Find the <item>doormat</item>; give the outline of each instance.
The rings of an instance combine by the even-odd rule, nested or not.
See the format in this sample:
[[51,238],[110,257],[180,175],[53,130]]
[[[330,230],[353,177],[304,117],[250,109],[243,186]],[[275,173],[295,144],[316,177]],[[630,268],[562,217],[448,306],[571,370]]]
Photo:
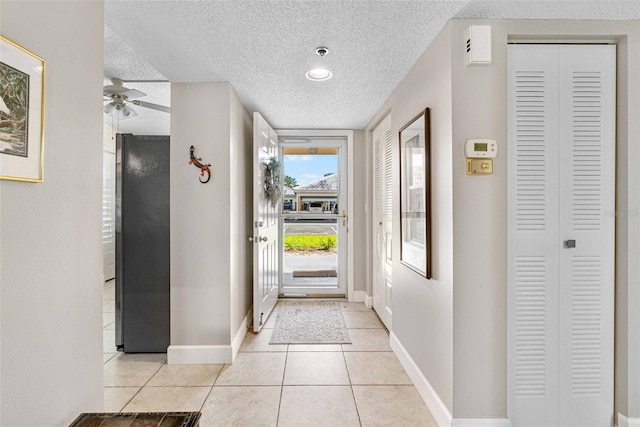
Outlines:
[[269,344],[334,344],[351,343],[340,306],[337,302],[315,301],[313,302],[283,302],[281,306]]
[[298,277],[337,277],[337,273],[336,270],[297,270],[292,272],[293,278]]

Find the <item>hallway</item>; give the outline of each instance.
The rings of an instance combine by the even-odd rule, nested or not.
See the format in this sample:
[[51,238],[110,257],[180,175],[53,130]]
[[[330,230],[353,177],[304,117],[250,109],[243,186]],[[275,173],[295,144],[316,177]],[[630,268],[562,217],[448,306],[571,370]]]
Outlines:
[[389,336],[374,312],[360,303],[342,302],[341,307],[353,344],[321,345],[268,345],[277,314],[278,305],[260,335],[248,332],[234,364],[190,365],[167,365],[165,354],[116,354],[114,347],[114,280],[104,285],[104,411],[112,412],[202,411],[201,426],[319,426],[375,426],[380,425],[437,426],[420,396],[388,345]]

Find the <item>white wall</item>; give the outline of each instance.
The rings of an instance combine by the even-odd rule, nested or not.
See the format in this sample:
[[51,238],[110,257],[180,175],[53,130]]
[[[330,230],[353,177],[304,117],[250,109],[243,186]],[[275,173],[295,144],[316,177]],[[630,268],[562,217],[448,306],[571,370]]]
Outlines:
[[[393,332],[455,419],[501,419],[507,416],[506,375],[506,273],[507,216],[506,203],[507,181],[506,171],[507,99],[506,94],[507,40],[514,37],[532,39],[614,40],[618,45],[618,150],[616,232],[616,410],[631,418],[640,418],[640,265],[640,175],[636,166],[640,155],[640,122],[634,118],[640,117],[640,78],[640,27],[637,22],[521,21],[453,21],[449,23],[372,119],[367,127],[368,132],[390,111],[394,133],[424,107],[431,107],[433,218],[434,280],[423,279],[399,263],[399,220],[394,216],[394,263]],[[493,63],[488,67],[466,68],[463,62],[465,42],[462,31],[473,22],[492,24]],[[464,141],[476,137],[495,138],[501,147],[491,176],[467,177],[464,170]],[[399,214],[398,194],[394,199],[394,214]],[[395,181],[399,182],[396,162]]]
[[102,1],[82,2],[17,2],[3,0],[0,4],[0,33],[45,58],[47,67],[45,86],[45,129],[44,182],[39,184],[0,181],[0,353],[1,425],[68,425],[80,412],[102,410],[102,248],[101,244],[102,130],[103,6]]
[[[399,191],[394,192],[393,205],[393,332],[426,378],[450,413],[453,409],[453,323],[453,254],[452,169],[451,135],[452,129],[451,102],[450,32],[446,27],[394,91],[367,127],[368,134],[390,110],[392,119],[392,135],[398,135],[399,130],[426,107],[430,108],[431,125],[432,181],[432,253],[433,279],[427,280],[400,263]],[[394,182],[399,183],[399,147],[397,143],[393,145],[394,165]],[[369,153],[368,162],[372,159]]]
[[[453,414],[455,418],[474,418],[483,417],[506,418],[506,350],[507,216],[507,149],[506,145],[507,95],[506,41],[494,32],[493,39],[497,45],[493,52],[493,64],[483,67],[465,67],[463,62],[465,50],[464,30],[468,24],[464,21],[452,21],[449,26],[451,31],[451,56],[453,112],[452,157],[453,176],[454,252],[453,262],[454,280],[454,310],[453,314],[454,336],[454,387]],[[499,154],[494,160],[494,174],[487,176],[467,176],[464,149],[465,140],[474,138],[488,138],[498,140]]]
[[[230,254],[229,250],[230,232],[230,180],[231,174],[229,136],[230,132],[229,83],[173,83],[172,87],[170,163],[171,269],[171,345],[168,356],[170,363],[174,362],[178,346],[204,346],[201,350],[210,353],[218,350],[227,351],[224,347],[229,345],[230,316]],[[192,144],[195,148],[195,155],[203,158],[203,162],[211,164],[212,177],[208,184],[198,182],[200,170],[189,163],[189,148]]]
[[[245,317],[251,305],[252,289],[252,248],[247,239],[252,219],[252,156],[252,119],[229,83],[172,83],[171,153],[171,344],[168,354],[169,363],[230,363],[233,358],[233,339],[243,337],[246,330]],[[203,163],[211,163],[212,179],[206,184],[198,183],[199,169],[188,164],[190,144],[195,146],[195,155],[203,158]]]

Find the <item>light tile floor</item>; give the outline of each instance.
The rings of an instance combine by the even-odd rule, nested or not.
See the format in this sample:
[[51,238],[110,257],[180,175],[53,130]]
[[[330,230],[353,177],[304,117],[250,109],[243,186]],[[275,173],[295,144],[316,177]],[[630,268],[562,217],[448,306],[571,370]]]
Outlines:
[[268,345],[277,314],[277,308],[258,335],[248,331],[234,364],[186,365],[167,365],[165,354],[117,354],[115,348],[114,310],[115,302],[114,280],[104,286],[104,400],[106,412],[202,411],[201,426],[410,426],[430,427],[437,424],[389,346],[389,335],[374,312],[360,303],[340,303],[353,344],[319,345]]

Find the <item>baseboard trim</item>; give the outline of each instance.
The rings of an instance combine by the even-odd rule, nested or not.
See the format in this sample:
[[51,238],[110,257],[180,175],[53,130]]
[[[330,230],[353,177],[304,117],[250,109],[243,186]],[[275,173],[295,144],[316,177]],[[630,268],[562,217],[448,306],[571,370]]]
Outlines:
[[620,413],[618,413],[618,427],[640,427],[640,418],[635,417],[633,418],[628,417]]
[[367,291],[354,291],[354,297],[352,302],[363,302],[367,308],[371,308],[372,306],[372,298],[365,292]]
[[170,345],[167,350],[167,364],[213,364],[232,363],[233,359],[232,345]]
[[474,419],[454,418],[451,423],[451,427],[512,427],[511,421],[507,419]]
[[373,306],[373,301],[372,297],[368,295],[365,292],[365,298],[364,303],[367,308],[372,308]]
[[409,354],[392,331],[390,334],[390,345],[401,364],[414,384],[419,393],[434,417],[439,426],[444,427],[450,427],[452,422],[452,417],[451,413]]
[[245,316],[238,330],[235,335],[231,345],[232,349],[232,361],[234,360],[238,353],[245,337],[250,323],[253,312],[253,307],[251,307]]

